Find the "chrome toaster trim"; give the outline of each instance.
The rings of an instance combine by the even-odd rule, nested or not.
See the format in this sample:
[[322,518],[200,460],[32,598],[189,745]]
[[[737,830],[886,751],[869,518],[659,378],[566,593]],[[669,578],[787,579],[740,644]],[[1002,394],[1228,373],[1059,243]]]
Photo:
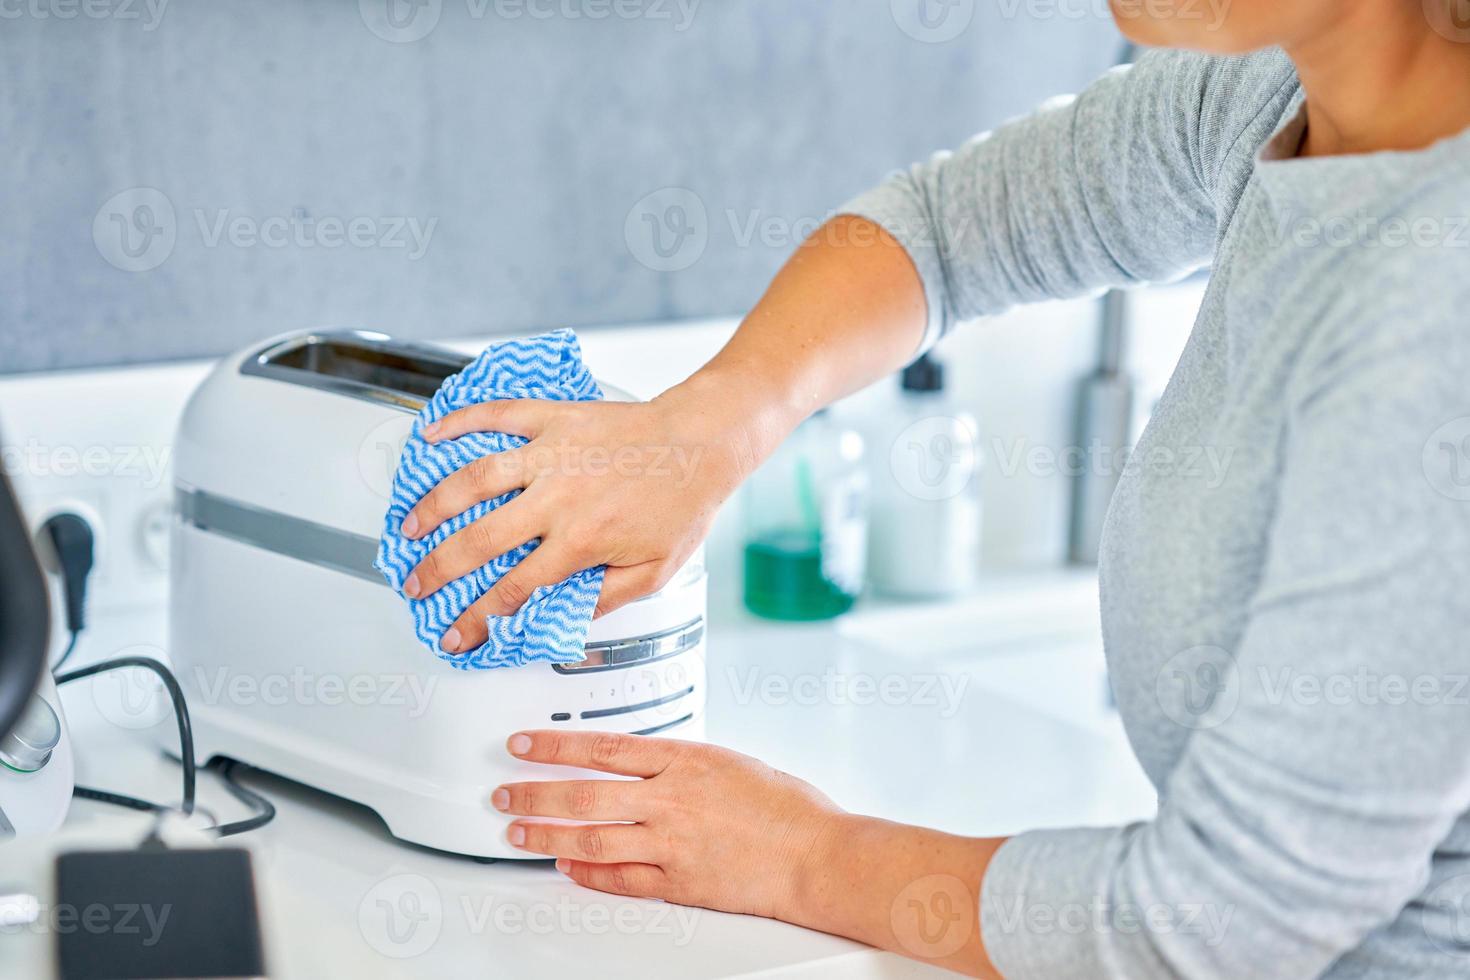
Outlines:
[[586,660],[572,664],[554,664],[553,669],[562,674],[582,674],[646,664],[685,652],[696,647],[704,636],[704,617],[699,617],[676,627],[639,637],[586,645]]
[[378,540],[234,500],[195,488],[175,485],[175,509],[179,520],[192,527],[275,553],[383,585],[388,584],[374,564],[378,548]]
[[[374,564],[379,544],[378,540],[252,505],[181,484],[175,486],[175,512],[180,522],[199,530],[387,587],[387,581]],[[704,635],[704,618],[700,617],[675,627],[649,635],[587,644],[584,648],[586,659],[576,664],[552,664],[556,672],[568,675],[619,669],[650,663],[695,648]]]
[[[419,412],[442,382],[468,365],[473,358],[442,348],[395,340],[384,334],[358,330],[341,330],[306,333],[270,344],[243,360],[239,373],[281,381],[363,400],[411,413]],[[310,360],[313,351],[357,355],[359,360],[341,362],[354,365],[364,377],[354,377],[290,363],[290,359]],[[401,379],[421,380],[417,391],[404,387]],[[401,382],[391,384],[390,377],[397,377]]]

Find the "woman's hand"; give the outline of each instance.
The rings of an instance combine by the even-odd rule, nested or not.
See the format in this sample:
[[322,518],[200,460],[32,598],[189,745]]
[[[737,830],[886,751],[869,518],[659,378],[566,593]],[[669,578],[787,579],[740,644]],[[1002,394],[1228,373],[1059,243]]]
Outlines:
[[404,521],[403,534],[416,540],[476,504],[522,488],[522,494],[446,539],[424,558],[405,583],[406,594],[421,599],[508,551],[539,537],[540,545],[459,617],[440,643],[447,652],[478,648],[487,638],[486,617],[514,614],[536,589],[592,566],[608,566],[596,614],[600,615],[661,588],[702,542],[720,505],[759,460],[751,420],[760,417],[703,375],[648,403],[524,401],[492,401],[452,412],[423,431],[435,443],[476,431],[496,431],[527,437],[526,445],[477,460],[449,476],[421,500]]
[[529,852],[557,857],[557,867],[581,885],[616,894],[660,898],[683,904],[792,920],[796,916],[805,877],[833,818],[843,811],[811,785],[746,756],[707,744],[615,734],[542,730],[516,734],[507,745],[521,759],[641,777],[634,781],[600,779],[509,784],[494,791],[491,802],[498,810],[521,817],[552,817],[599,823],[578,825],[526,819],[512,822],[507,835],[512,845]]
[[927,319],[923,285],[905,249],[885,231],[865,219],[843,215],[826,224],[796,252],[723,350],[693,377],[649,403],[499,401],[450,413],[426,437],[438,441],[474,431],[496,431],[530,438],[528,445],[475,462],[447,478],[410,513],[403,526],[405,536],[418,539],[475,504],[520,488],[523,494],[443,542],[424,559],[404,585],[410,598],[422,598],[525,542],[540,538],[540,546],[458,619],[440,642],[446,652],[478,648],[487,638],[486,617],[513,614],[537,587],[552,584],[588,566],[608,566],[597,613],[602,614],[661,587],[704,539],[718,507],[795,426],[810,413],[898,368],[913,355]]
[[[524,760],[638,777],[632,780],[594,779],[506,784],[492,792],[491,805],[518,818],[507,829],[509,843],[525,852],[555,857],[557,868],[581,885],[601,891],[781,919],[980,976],[996,975],[983,947],[978,911],[980,884],[1001,839],[973,839],[846,813],[811,785],[749,757],[713,745],[623,734],[538,730],[512,735],[507,750]],[[551,823],[536,817],[576,821]]]

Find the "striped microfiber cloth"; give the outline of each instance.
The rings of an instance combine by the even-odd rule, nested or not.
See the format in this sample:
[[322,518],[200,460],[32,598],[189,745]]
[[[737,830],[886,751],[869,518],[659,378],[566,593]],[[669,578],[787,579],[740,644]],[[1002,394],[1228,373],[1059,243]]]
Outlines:
[[[493,432],[473,433],[431,445],[421,435],[423,427],[453,411],[483,401],[522,398],[569,401],[600,400],[604,395],[582,361],[578,340],[571,330],[559,330],[533,338],[494,343],[462,371],[446,379],[416,420],[397,467],[376,566],[399,594],[410,573],[429,552],[448,537],[513,498],[518,490],[475,506],[447,521],[424,539],[408,540],[401,534],[401,524],[414,504],[447,476],[477,458],[526,444],[526,438]],[[454,667],[468,670],[518,666],[535,662],[567,663],[584,660],[583,645],[603,582],[603,566],[582,571],[561,582],[535,590],[522,608],[512,616],[488,618],[488,641],[478,648],[456,655],[439,649],[440,638],[465,610],[540,543],[533,540],[493,560],[424,599],[408,599],[418,638],[433,652]]]

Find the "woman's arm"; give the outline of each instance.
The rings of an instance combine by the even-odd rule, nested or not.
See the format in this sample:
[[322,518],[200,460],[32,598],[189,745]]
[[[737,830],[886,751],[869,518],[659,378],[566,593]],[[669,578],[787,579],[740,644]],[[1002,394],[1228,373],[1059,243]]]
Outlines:
[[[509,549],[538,536],[543,544],[470,608],[444,637],[445,651],[475,649],[487,638],[486,617],[511,614],[537,588],[592,565],[607,564],[599,615],[660,588],[702,541],[720,504],[802,419],[819,408],[900,367],[917,350],[926,318],[924,291],[912,261],[891,235],[863,218],[843,216],[828,223],[797,251],[723,350],[691,378],[648,403],[490,402],[450,414],[423,434],[436,442],[472,431],[493,430],[525,435],[532,443],[457,471],[422,499],[403,524],[406,535],[419,538],[476,503],[524,486],[523,495],[445,541],[416,569],[404,589],[412,597],[425,597]],[[615,452],[619,466],[577,465]]]
[[[486,638],[486,617],[509,615],[537,588],[594,565],[607,565],[601,613],[661,587],[704,537],[720,504],[806,415],[896,369],[958,320],[1002,310],[1011,304],[1065,296],[1180,272],[1206,261],[1217,234],[1214,189],[1240,130],[1260,106],[1240,98],[1238,118],[1208,119],[1202,114],[1203,90],[1221,69],[1204,57],[1158,53],[1128,71],[1111,73],[1074,101],[1049,107],[905,173],[851,203],[798,250],[721,354],[687,381],[644,406],[591,403],[491,403],[452,414],[426,435],[439,440],[482,428],[528,436],[531,445],[463,469],[426,497],[403,525],[405,534],[418,538],[482,500],[523,488],[522,496],[453,535],[431,552],[405,586],[409,596],[421,598],[522,543],[539,537],[541,545],[462,616],[444,638],[446,651],[473,649]],[[585,454],[617,451],[626,465],[611,468],[567,465]]]
[[989,862],[1005,838],[969,838],[870,817],[845,814],[831,821],[821,847],[810,856],[802,873],[797,902],[783,919],[814,929],[840,935],[919,960],[978,977],[1000,977],[985,949],[979,916],[981,888]]
[[[1323,249],[1311,277],[1293,285],[1321,302],[1283,391],[1292,409],[1270,462],[1275,479],[1269,537],[1242,633],[1222,633],[1222,622],[1190,623],[1201,645],[1115,666],[1114,684],[1134,698],[1191,696],[1189,709],[1158,712],[1138,724],[1188,740],[1166,781],[1156,819],[1126,827],[1039,830],[1012,837],[987,868],[981,913],[990,955],[1007,977],[1309,977],[1339,965],[1342,976],[1393,975],[1412,956],[1425,976],[1463,975],[1470,962],[1461,943],[1470,893],[1463,820],[1470,811],[1470,615],[1470,500],[1465,477],[1470,339],[1462,312],[1470,303],[1461,250],[1439,245],[1387,258],[1376,248]],[[1353,951],[1375,933],[1405,958],[1386,963]],[[1201,481],[1199,507],[1233,486],[1206,492]],[[1206,549],[1202,562],[1236,560]],[[1247,484],[1261,471],[1240,463]]]

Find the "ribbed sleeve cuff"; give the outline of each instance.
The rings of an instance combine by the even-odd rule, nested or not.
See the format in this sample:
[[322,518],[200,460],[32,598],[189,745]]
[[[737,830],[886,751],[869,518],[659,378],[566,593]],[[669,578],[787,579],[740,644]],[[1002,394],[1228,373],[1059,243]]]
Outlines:
[[922,281],[927,304],[927,324],[915,358],[930,349],[947,331],[945,274],[937,234],[930,221],[920,193],[913,180],[905,173],[852,199],[837,210],[836,214],[861,217],[882,227],[905,248]]

